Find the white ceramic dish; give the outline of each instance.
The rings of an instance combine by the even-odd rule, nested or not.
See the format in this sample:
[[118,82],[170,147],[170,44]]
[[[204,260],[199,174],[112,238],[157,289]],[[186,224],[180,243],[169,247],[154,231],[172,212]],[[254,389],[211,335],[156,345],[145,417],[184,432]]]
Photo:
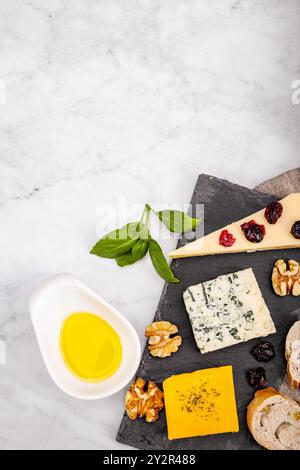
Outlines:
[[[141,346],[137,333],[131,324],[117,311],[78,279],[68,274],[58,274],[44,282],[36,288],[31,297],[29,307],[31,317],[43,359],[50,375],[59,388],[68,394],[74,397],[88,400],[105,398],[121,390],[134,376],[139,364],[141,353]],[[71,314],[79,311],[93,313],[105,319],[116,331],[119,335],[122,343],[123,353],[121,365],[115,374],[106,380],[96,383],[87,383],[75,377],[67,368],[62,357],[59,344],[61,326],[65,318]]]

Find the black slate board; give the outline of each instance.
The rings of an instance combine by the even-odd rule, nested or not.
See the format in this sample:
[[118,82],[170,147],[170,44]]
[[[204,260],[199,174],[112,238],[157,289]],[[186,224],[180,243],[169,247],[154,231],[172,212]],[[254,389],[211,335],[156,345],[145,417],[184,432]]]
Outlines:
[[[300,318],[300,311],[295,310],[300,307],[299,298],[290,297],[280,298],[273,293],[270,277],[275,260],[281,257],[285,259],[297,258],[300,253],[296,250],[281,250],[262,252],[220,255],[173,260],[172,268],[176,276],[181,280],[180,284],[165,284],[154,320],[167,320],[176,324],[183,339],[183,344],[176,354],[168,358],[162,359],[151,357],[145,349],[137,375],[160,384],[167,377],[175,374],[224,365],[233,365],[234,379],[240,427],[239,433],[208,436],[168,441],[164,410],[156,423],[147,424],[143,418],[132,422],[125,414],[116,439],[120,442],[141,449],[182,449],[187,450],[224,449],[255,450],[260,449],[249,432],[245,420],[246,407],[253,395],[253,390],[248,384],[246,378],[246,370],[251,367],[256,367],[262,364],[255,361],[250,352],[258,340],[256,339],[217,351],[201,355],[197,348],[182,298],[183,291],[189,286],[225,274],[249,267],[253,269],[266,302],[271,312],[278,333],[267,338],[274,344],[276,355],[271,362],[264,364],[269,385],[279,388],[285,373],[284,346],[286,334],[295,320]],[[192,198],[191,205],[202,203],[205,207],[205,234],[209,233],[262,208],[276,198],[211,176],[200,174]]]

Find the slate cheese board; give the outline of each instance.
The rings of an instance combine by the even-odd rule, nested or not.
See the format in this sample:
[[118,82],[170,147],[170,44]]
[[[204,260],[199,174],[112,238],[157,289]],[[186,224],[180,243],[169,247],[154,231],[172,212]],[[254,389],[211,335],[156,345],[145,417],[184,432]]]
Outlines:
[[[187,287],[226,274],[250,267],[253,269],[265,300],[270,310],[277,332],[267,338],[275,348],[275,358],[271,361],[263,364],[269,385],[279,389],[284,378],[286,365],[284,357],[284,346],[286,334],[294,321],[300,318],[300,303],[297,297],[279,297],[274,294],[271,283],[271,274],[274,263],[278,258],[289,259],[299,259],[298,249],[208,256],[173,260],[172,271],[182,281],[178,284],[165,284],[154,321],[167,320],[177,325],[184,342],[177,352],[168,358],[162,359],[152,357],[145,348],[137,375],[147,380],[153,380],[160,386],[164,379],[172,375],[201,369],[226,365],[233,365],[234,381],[240,428],[240,432],[168,441],[165,411],[161,412],[160,420],[150,424],[143,419],[132,421],[124,414],[117,437],[117,441],[139,449],[152,450],[158,449],[169,450],[175,449],[190,450],[256,450],[260,448],[249,432],[246,423],[246,408],[253,396],[253,389],[247,384],[246,373],[248,368],[261,366],[250,353],[258,339],[253,340],[209,353],[201,354],[196,345],[183,301],[182,294]],[[204,235],[209,233],[265,207],[271,201],[279,198],[207,175],[199,175],[191,202],[191,209],[197,204],[204,204]]]

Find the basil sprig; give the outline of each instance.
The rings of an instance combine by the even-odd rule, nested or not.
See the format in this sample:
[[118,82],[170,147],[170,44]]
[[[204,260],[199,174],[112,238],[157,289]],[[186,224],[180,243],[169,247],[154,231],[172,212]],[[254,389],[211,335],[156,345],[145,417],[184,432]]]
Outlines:
[[184,233],[196,229],[201,220],[192,217],[180,211],[168,210],[155,212],[148,204],[146,204],[139,222],[133,222],[111,232],[110,232],[100,239],[92,249],[90,253],[104,258],[115,259],[118,266],[123,267],[133,264],[145,257],[148,251],[155,271],[165,280],[170,283],[176,283],[181,282],[174,275],[168,263],[158,242],[152,238],[149,230],[150,214],[152,211],[159,219],[171,232]]

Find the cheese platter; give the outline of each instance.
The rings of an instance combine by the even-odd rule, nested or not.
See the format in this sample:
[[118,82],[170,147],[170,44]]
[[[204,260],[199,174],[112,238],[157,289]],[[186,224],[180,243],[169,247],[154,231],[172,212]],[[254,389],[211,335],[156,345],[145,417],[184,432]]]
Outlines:
[[[204,235],[215,233],[214,246],[223,248],[200,253],[198,248],[191,253],[184,236],[171,256],[173,260],[171,266],[174,275],[182,282],[165,284],[153,324],[146,331],[149,342],[144,351],[137,375],[139,382],[132,385],[126,396],[126,405],[145,393],[146,381],[152,401],[157,398],[156,407],[138,415],[146,418],[135,419],[134,406],[124,414],[117,437],[118,441],[139,449],[224,449],[257,450],[260,444],[272,448],[300,447],[300,422],[294,417],[290,424],[294,434],[291,444],[284,429],[278,438],[264,440],[257,435],[254,423],[259,410],[246,407],[253,401],[256,407],[262,403],[282,399],[275,390],[280,388],[286,372],[285,341],[289,330],[300,317],[297,274],[292,273],[283,291],[284,277],[298,263],[300,242],[292,233],[293,225],[300,217],[299,195],[282,202],[283,209],[274,224],[266,215],[266,208],[278,201],[278,197],[253,190],[207,175],[199,175],[191,202],[191,209],[197,204],[204,204]],[[249,249],[249,238],[243,239],[238,227],[249,220],[258,222],[254,228],[264,240],[262,251],[256,242]],[[230,249],[226,251],[220,243],[220,236],[225,228],[239,244],[238,250]],[[156,343],[156,337],[171,347],[163,356]],[[283,243],[277,239],[284,228],[288,227]],[[262,351],[270,357],[259,362]],[[266,396],[253,398],[255,390]],[[230,403],[228,410],[224,403],[227,399]],[[295,265],[284,264],[295,260]],[[292,409],[299,410],[295,402]],[[189,244],[196,247],[198,241]]]

